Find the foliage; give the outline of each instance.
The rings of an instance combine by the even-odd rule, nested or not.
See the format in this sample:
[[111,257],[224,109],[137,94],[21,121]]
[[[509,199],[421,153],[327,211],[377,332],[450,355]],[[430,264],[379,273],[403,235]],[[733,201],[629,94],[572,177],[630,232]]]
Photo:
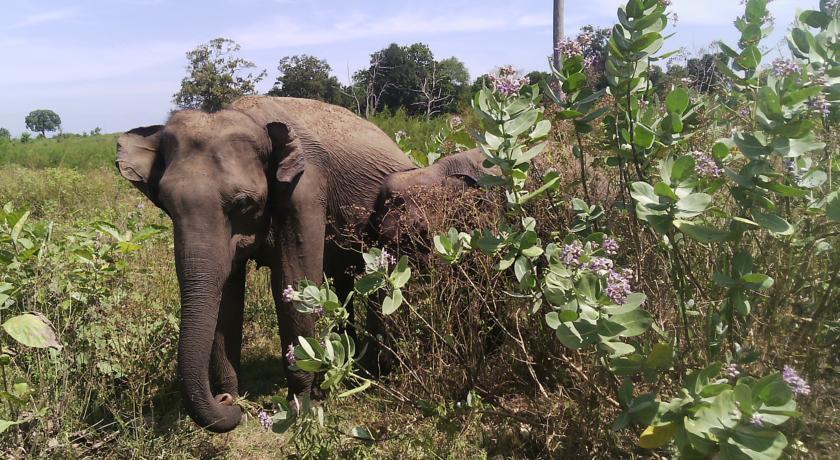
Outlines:
[[344,105],[348,102],[344,100],[341,85],[336,77],[330,75],[332,69],[326,61],[313,56],[304,54],[300,55],[287,56],[281,59],[278,65],[279,75],[274,85],[268,94],[274,96],[294,97],[314,99],[338,105]]
[[8,129],[1,127],[0,128],[0,139],[6,140],[10,140],[11,138],[11,134]]
[[48,132],[60,130],[61,120],[58,114],[51,110],[43,109],[31,111],[25,118],[25,123],[27,128],[33,131],[40,132],[42,137]]
[[25,132],[19,142],[0,143],[0,164],[16,164],[32,168],[64,167],[82,170],[90,170],[102,168],[112,169],[116,146],[116,135],[104,135],[89,137],[74,137],[55,139],[30,139]]
[[245,70],[256,68],[255,64],[235,55],[240,51],[240,45],[229,39],[217,38],[199,46],[186,54],[188,62],[187,69],[187,76],[182,79],[180,90],[173,95],[173,103],[180,108],[199,109],[208,112],[218,111],[240,96],[255,93],[257,83],[263,79],[266,74],[265,69],[256,74],[250,73],[244,74]]
[[353,75],[352,85],[347,91],[354,100],[355,107],[359,113],[363,113],[368,117],[383,110],[395,111],[402,107],[409,115],[424,115],[427,119],[438,113],[455,111],[466,94],[469,76],[464,64],[454,57],[437,61],[427,45],[420,43],[416,43],[408,46],[400,46],[395,44],[371,54],[369,68],[358,71]]

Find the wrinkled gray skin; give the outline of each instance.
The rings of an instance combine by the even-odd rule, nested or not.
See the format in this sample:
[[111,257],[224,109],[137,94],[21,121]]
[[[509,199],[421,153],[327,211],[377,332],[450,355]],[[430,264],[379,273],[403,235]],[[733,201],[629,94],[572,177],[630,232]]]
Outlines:
[[[383,182],[373,208],[368,232],[378,244],[393,249],[398,249],[400,253],[422,258],[428,256],[429,231],[428,212],[435,212],[436,203],[427,201],[435,199],[435,194],[440,193],[451,196],[461,194],[470,188],[477,187],[479,179],[486,175],[498,174],[498,168],[486,168],[483,164],[485,156],[478,148],[447,156],[430,166],[391,174]],[[366,355],[362,357],[362,366],[373,376],[383,375],[390,372],[392,365],[392,357],[385,347],[390,345],[379,309],[373,307],[368,311],[366,329],[381,342],[368,344]]]
[[[305,278],[320,283],[324,272],[334,278],[338,295],[343,299],[352,287],[352,275],[347,268],[359,263],[354,255],[326,240],[348,226],[364,226],[384,179],[391,173],[410,169],[413,165],[389,137],[373,125],[342,108],[311,100],[254,96],[241,98],[226,109],[212,114],[195,111],[176,112],[165,125],[133,129],[119,138],[116,164],[121,174],[171,217],[174,226],[175,260],[181,295],[181,317],[178,357],[178,372],[187,407],[195,422],[211,431],[225,432],[237,427],[242,413],[234,403],[238,388],[246,262],[250,259],[270,268],[283,350],[297,341],[297,337],[313,335],[312,317],[298,313],[282,296],[283,289]],[[290,395],[311,392],[313,375],[291,371],[285,366]]]

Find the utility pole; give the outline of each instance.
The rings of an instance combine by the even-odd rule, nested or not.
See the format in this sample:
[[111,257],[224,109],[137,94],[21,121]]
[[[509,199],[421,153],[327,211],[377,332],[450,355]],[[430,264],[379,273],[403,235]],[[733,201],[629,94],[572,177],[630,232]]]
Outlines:
[[564,37],[564,8],[565,0],[554,0],[553,29],[553,62],[555,67],[559,69],[561,66],[561,56],[557,46]]

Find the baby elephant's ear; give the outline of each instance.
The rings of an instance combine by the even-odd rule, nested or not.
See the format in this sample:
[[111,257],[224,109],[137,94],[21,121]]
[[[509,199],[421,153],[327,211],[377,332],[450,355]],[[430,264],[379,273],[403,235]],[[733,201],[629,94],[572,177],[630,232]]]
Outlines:
[[278,182],[291,184],[295,182],[305,169],[305,160],[303,156],[303,149],[300,140],[292,127],[284,123],[278,122],[271,122],[266,127],[267,131],[272,143],[272,153],[274,157],[274,161],[277,165],[276,178]]
[[157,204],[156,189],[158,181],[163,171],[163,161],[159,154],[160,136],[163,126],[159,125],[136,128],[121,135],[117,141],[117,152],[116,165],[121,175]]

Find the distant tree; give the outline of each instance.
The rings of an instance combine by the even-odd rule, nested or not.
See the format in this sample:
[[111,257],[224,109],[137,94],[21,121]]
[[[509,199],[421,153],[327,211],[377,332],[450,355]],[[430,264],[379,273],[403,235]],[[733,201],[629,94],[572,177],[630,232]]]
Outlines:
[[352,88],[345,90],[354,100],[360,113],[364,112],[368,116],[381,110],[395,111],[401,108],[411,115],[430,115],[454,110],[466,93],[469,75],[463,63],[453,57],[437,62],[428,46],[422,43],[416,43],[408,46],[402,46],[395,44],[371,54],[370,66],[353,74]]
[[331,75],[332,68],[326,61],[310,55],[302,54],[303,55],[286,56],[279,61],[278,69],[280,73],[274,85],[268,94],[274,96],[281,96],[314,99],[335,104],[342,104],[344,97],[341,91],[341,85],[336,77]]
[[92,136],[96,136],[101,135],[102,130],[101,129],[100,127],[97,127],[91,131],[90,134]]
[[708,93],[718,88],[725,80],[723,74],[719,71],[718,62],[725,62],[726,58],[725,54],[719,53],[714,54],[704,53],[701,57],[688,59],[686,62],[686,69],[688,76],[691,80],[691,86],[698,91]]
[[9,130],[5,128],[1,127],[0,128],[0,139],[4,139],[7,140],[11,139],[11,134]]
[[45,137],[46,132],[50,132],[60,130],[61,120],[58,114],[51,110],[43,109],[31,111],[25,118],[25,123],[27,128],[40,133],[41,137]]
[[485,87],[489,87],[491,86],[488,74],[483,74],[475,79],[471,86],[469,91],[471,95],[473,95]]
[[31,141],[31,133],[25,131],[25,132],[22,133],[19,139],[21,143],[27,143]]
[[256,84],[265,77],[267,71],[263,70],[255,75],[251,73],[243,74],[246,69],[252,69],[256,67],[254,63],[235,56],[241,47],[235,42],[224,38],[217,38],[201,45],[186,54],[188,60],[187,75],[182,81],[180,90],[173,97],[173,102],[180,108],[191,108],[211,112],[219,110],[240,96],[255,93]]

